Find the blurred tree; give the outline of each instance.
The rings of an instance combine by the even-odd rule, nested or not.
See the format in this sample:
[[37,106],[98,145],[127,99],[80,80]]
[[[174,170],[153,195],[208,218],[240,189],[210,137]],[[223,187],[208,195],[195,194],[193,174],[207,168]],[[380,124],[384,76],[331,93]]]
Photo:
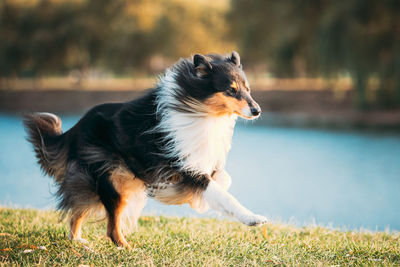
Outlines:
[[100,1],[77,2],[61,1],[56,2],[43,0],[32,6],[22,6],[4,3],[0,7],[0,75],[8,76],[12,73],[30,73],[30,75],[53,74],[71,68],[78,68],[93,63],[99,54],[107,28],[103,27],[106,23],[102,18],[107,18],[106,14],[101,14],[98,10],[93,11],[97,5],[106,5]]
[[194,0],[190,1],[184,0],[173,0],[169,1],[164,1],[165,12],[163,13],[159,24],[157,28],[157,32],[164,35],[165,39],[163,40],[166,44],[161,47],[161,52],[165,55],[170,55],[175,58],[189,55],[195,52],[205,53],[210,52],[225,53],[234,47],[234,45],[229,37],[229,26],[224,17],[229,7],[227,1],[214,1]]
[[[0,0],[0,78],[15,75],[39,75],[66,74],[72,70],[84,70],[90,68],[100,68],[122,74],[138,72],[158,71],[155,66],[165,66],[165,62],[196,52],[226,52],[239,46],[244,61],[253,64],[267,64],[270,71],[278,77],[311,76],[323,76],[333,77],[343,74],[352,76],[356,88],[358,104],[362,109],[367,106],[371,92],[376,94],[381,104],[385,106],[400,105],[400,0],[350,0],[346,1],[322,0],[283,0],[277,1],[263,0],[114,0]],[[367,90],[372,81],[377,90]]]
[[90,67],[99,67],[119,73],[126,73],[137,70],[149,71],[152,59],[156,56],[167,59],[190,55],[193,51],[210,52],[224,52],[233,48],[233,44],[227,38],[228,27],[224,16],[227,11],[229,2],[225,0],[216,2],[208,0],[115,0],[111,1],[103,0],[25,0],[13,1],[1,0],[0,5],[0,76],[5,76],[26,74],[35,76],[43,74],[64,74],[73,69],[85,70]]
[[229,18],[232,22],[234,34],[241,50],[246,57],[253,62],[268,62],[271,71],[278,76],[286,76],[319,75],[333,76],[343,73],[349,73],[353,79],[357,94],[357,103],[360,108],[367,108],[367,94],[368,82],[372,77],[380,83],[378,93],[380,102],[387,106],[400,105],[400,1],[394,0],[353,0],[345,1],[323,0],[299,0],[295,1],[287,0],[276,1],[268,0],[232,0],[232,6]]
[[151,71],[149,64],[154,56],[160,56],[167,59],[175,59],[179,57],[186,57],[195,52],[227,52],[235,46],[227,36],[229,29],[224,16],[228,8],[228,1],[221,1],[217,2],[197,0],[127,0],[122,14],[113,23],[114,38],[111,38],[108,47],[108,62],[112,64],[113,68],[121,71],[148,67],[147,71]]
[[129,0],[123,2],[123,7],[119,16],[115,20],[111,22],[111,26],[112,36],[106,42],[106,55],[104,59],[104,65],[110,67],[115,71],[120,73],[129,72],[135,69],[141,69],[147,72],[146,64],[151,56],[159,50],[159,47],[163,45],[163,37],[154,32],[157,24],[163,11],[162,6],[163,0]]
[[25,59],[27,54],[24,43],[21,36],[16,30],[19,26],[21,20],[22,14],[22,10],[12,6],[2,3],[0,10],[0,76],[10,76],[21,69],[26,61]]

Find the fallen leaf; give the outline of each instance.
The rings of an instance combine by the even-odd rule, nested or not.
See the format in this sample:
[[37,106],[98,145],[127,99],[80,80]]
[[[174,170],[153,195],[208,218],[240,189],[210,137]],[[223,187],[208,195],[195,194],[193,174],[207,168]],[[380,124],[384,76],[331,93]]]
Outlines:
[[12,249],[10,248],[3,248],[5,249],[1,249],[0,251],[12,251]]

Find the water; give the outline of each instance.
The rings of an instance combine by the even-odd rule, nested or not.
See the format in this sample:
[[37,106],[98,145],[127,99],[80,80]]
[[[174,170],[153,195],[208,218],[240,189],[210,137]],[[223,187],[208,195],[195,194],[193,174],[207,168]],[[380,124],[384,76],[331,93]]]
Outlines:
[[[281,221],[302,225],[312,223],[350,229],[366,228],[372,230],[400,230],[400,136],[388,135],[286,128],[279,128],[244,125],[238,125],[235,130],[232,149],[227,160],[227,169],[234,180],[230,192],[245,206],[255,212],[266,215],[274,221]],[[50,179],[42,174],[35,161],[31,146],[24,139],[25,135],[19,118],[2,115],[0,120],[0,201],[2,205],[39,208],[53,208],[55,203],[52,193],[55,189]],[[144,211],[145,214],[159,214],[185,216],[197,216],[188,206],[165,206],[150,200]],[[69,128],[77,121],[78,117],[63,117],[64,130]],[[208,212],[204,216],[217,216],[212,212]]]

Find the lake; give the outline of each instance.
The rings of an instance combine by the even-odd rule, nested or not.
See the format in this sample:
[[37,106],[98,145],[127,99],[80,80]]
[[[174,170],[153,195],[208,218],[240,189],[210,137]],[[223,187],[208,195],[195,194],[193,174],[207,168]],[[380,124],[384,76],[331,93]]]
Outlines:
[[[315,224],[344,229],[400,230],[400,136],[380,133],[351,132],[258,126],[238,123],[235,130],[232,148],[227,161],[227,169],[233,179],[233,184],[229,191],[245,206],[254,212],[265,215],[275,222],[279,221],[299,225]],[[52,194],[55,189],[50,179],[42,174],[35,160],[32,148],[25,139],[26,134],[18,117],[0,115],[0,205],[46,209],[56,206]],[[166,206],[149,200],[143,214],[159,214],[177,216],[199,216],[187,206]],[[69,129],[79,118],[68,116],[63,118],[63,130]],[[218,216],[211,211],[201,216]]]

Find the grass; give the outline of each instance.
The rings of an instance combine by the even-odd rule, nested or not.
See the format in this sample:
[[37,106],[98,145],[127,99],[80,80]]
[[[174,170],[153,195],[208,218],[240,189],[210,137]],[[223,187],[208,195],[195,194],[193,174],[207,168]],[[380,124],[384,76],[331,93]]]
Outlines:
[[32,210],[0,208],[0,265],[76,266],[80,265],[101,266],[141,266],[145,265],[192,266],[205,266],[292,265],[308,266],[345,265],[374,265],[391,266],[400,265],[400,233],[337,231],[320,227],[308,227],[300,228],[279,224],[270,224],[257,228],[250,228],[234,222],[211,219],[156,217],[141,217],[138,229],[126,237],[132,249],[118,249],[105,236],[105,223],[87,223],[84,227],[84,237],[90,241],[88,245],[68,241],[68,227],[66,222],[59,222],[57,212]]

